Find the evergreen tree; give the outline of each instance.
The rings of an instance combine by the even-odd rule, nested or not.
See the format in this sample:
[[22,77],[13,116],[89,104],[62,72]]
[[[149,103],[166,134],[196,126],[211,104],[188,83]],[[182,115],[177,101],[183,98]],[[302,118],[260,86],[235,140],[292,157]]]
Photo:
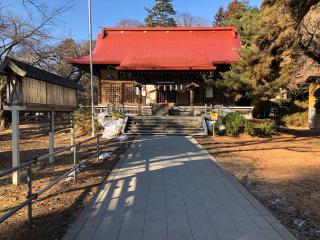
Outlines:
[[257,32],[256,25],[258,21],[259,15],[259,9],[251,7],[248,3],[249,2],[244,0],[242,1],[236,0],[232,0],[229,4],[226,10],[224,12],[223,7],[219,8],[214,18],[214,26],[234,26],[239,34],[241,35],[241,40],[243,45],[250,45],[251,39],[255,34]]
[[220,7],[214,17],[214,20],[213,25],[216,26],[220,26],[224,25],[225,13],[224,9],[222,8],[224,7]]
[[[267,100],[274,97],[278,93],[280,88],[287,88],[296,77],[305,77],[319,69],[319,62],[317,62],[304,51],[300,46],[303,39],[311,39],[308,34],[310,30],[302,32],[301,28],[315,29],[318,17],[317,7],[311,7],[303,19],[295,15],[295,11],[288,2],[292,1],[304,4],[305,2],[301,0],[288,0],[286,3],[281,0],[274,0],[270,1],[264,1],[261,10],[245,7],[240,11],[241,8],[235,7],[228,8],[232,14],[225,15],[224,25],[234,25],[240,34],[242,42],[242,47],[240,51],[241,60],[231,66],[230,70],[221,74],[222,78],[219,84],[239,93],[245,95],[255,98],[257,100]],[[320,38],[312,38],[315,42],[310,46],[320,45]],[[292,5],[296,8],[298,5]]]
[[176,22],[174,18],[176,12],[173,7],[172,2],[172,0],[156,0],[154,6],[150,9],[146,8],[147,13],[148,11],[148,15],[145,19],[145,25],[149,27],[158,27],[156,26],[165,27],[173,27],[177,26]]

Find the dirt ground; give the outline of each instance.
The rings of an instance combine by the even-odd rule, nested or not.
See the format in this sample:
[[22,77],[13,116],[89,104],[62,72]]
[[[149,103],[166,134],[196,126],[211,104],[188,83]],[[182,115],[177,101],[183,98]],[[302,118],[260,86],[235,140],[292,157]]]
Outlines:
[[[118,160],[125,152],[133,138],[129,138],[126,142],[120,143],[114,140],[113,141],[101,140],[101,150],[104,151],[113,146],[118,146],[119,148],[113,156],[107,160],[98,162],[96,157],[91,158],[88,163],[83,164],[84,168],[76,177],[76,181],[63,181],[39,197],[33,205],[33,226],[29,226],[26,220],[26,207],[0,225],[0,239],[61,239],[74,220],[93,197],[102,181],[107,177]],[[40,125],[33,124],[22,126],[21,137],[21,162],[29,160],[33,158],[47,153],[48,139],[47,127]],[[57,156],[53,164],[45,164],[47,161],[42,162],[33,166],[33,192],[39,190],[71,168],[73,164],[73,156],[70,150]],[[4,177],[0,179],[0,216],[19,203],[25,200],[27,189],[25,181],[25,175],[23,172],[23,183],[19,186],[10,185],[11,177]],[[11,131],[2,131],[0,134],[0,171],[11,166]],[[85,143],[78,153],[78,158],[80,163],[85,161],[94,153],[96,148],[95,141]],[[55,134],[56,145],[56,149],[70,145],[70,132],[67,130]],[[77,133],[76,143],[91,137],[91,136]],[[59,126],[57,128],[59,132]]]
[[238,179],[261,201],[272,211],[275,216],[295,234],[298,239],[320,239],[320,136],[320,132],[314,132],[306,130],[295,130],[283,129],[281,134],[268,138],[250,137],[252,136],[244,135],[237,137],[224,136],[214,137],[205,137],[197,139],[222,165]]

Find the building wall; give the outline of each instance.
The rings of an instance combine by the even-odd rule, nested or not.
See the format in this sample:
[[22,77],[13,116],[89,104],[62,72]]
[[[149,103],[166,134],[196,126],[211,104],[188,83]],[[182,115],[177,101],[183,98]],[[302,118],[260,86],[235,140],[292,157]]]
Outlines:
[[22,79],[22,104],[44,104],[62,106],[76,106],[76,90],[48,83],[34,79],[26,77]]
[[147,85],[145,86],[146,92],[146,105],[156,104],[157,102],[157,89],[156,85]]

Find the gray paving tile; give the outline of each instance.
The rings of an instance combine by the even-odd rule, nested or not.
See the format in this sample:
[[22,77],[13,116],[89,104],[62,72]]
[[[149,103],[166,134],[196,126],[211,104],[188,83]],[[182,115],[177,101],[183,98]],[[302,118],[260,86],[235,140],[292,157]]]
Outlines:
[[113,217],[106,217],[101,220],[101,221],[93,236],[92,240],[116,240],[121,227],[122,221],[122,219],[118,219]]
[[164,203],[165,201],[165,191],[151,191],[153,190],[149,191],[148,199],[148,203],[150,204],[159,203]]
[[235,221],[235,223],[237,227],[241,233],[243,237],[243,239],[248,240],[252,240],[256,239],[267,240],[266,236],[263,232],[254,221]]
[[159,232],[155,231],[144,231],[143,240],[167,240],[168,238],[167,234],[167,230]]
[[210,222],[210,220],[191,219],[190,220],[190,225],[193,237],[193,239],[198,240],[214,240],[218,239],[217,236],[217,234]]
[[117,164],[108,178],[100,188],[97,194],[65,236],[63,240],[76,239],[87,239],[128,240],[132,239],[137,240],[143,239],[147,240],[188,239],[198,240],[203,239],[236,240],[240,239],[269,240],[295,240],[294,236],[272,216],[270,212],[241,185],[233,176],[228,173],[204,150],[199,146],[193,138],[180,136],[139,136],[128,152]]
[[192,236],[191,231],[172,230],[169,230],[168,233],[168,240],[194,240]]
[[175,211],[186,212],[186,209],[183,198],[181,197],[171,197],[166,199],[166,207],[167,211]]
[[209,218],[206,210],[202,204],[192,203],[194,204],[186,204],[186,207],[189,219],[205,220],[209,221]]
[[278,232],[273,230],[274,229],[262,229],[263,234],[264,233],[268,240],[284,240],[284,238],[282,238],[282,237]]
[[272,225],[262,216],[252,216],[252,218],[254,221],[259,227],[259,228],[264,229],[272,229]]
[[218,239],[221,240],[242,240],[242,236],[239,231],[217,231]]
[[168,229],[171,230],[190,230],[189,224],[188,221],[187,213],[185,212],[183,212],[171,211],[167,213],[167,219]]
[[143,231],[131,230],[121,230],[117,239],[118,240],[139,240],[143,239]]
[[232,231],[237,230],[237,228],[233,221],[232,221],[230,217],[225,210],[221,209],[219,209],[221,210],[208,212],[209,217],[216,231],[217,230],[228,231]]
[[157,232],[166,231],[167,229],[167,223],[166,219],[146,219],[145,221],[145,225],[144,230],[147,231],[152,231]]
[[146,218],[159,219],[165,219],[166,217],[166,208],[165,203],[151,203],[150,205],[149,203],[147,207]]
[[95,227],[83,227],[80,231],[76,237],[77,240],[82,240],[91,239],[94,234],[94,233],[96,229]]
[[121,229],[126,230],[143,230],[144,228],[145,215],[145,211],[140,211],[128,210],[125,215],[123,221],[123,223]]
[[186,204],[190,204],[194,203],[198,204],[202,203],[201,199],[198,192],[196,191],[186,191],[188,192],[183,192],[183,197],[184,201]]
[[219,200],[214,197],[215,198],[205,197],[207,198],[202,198],[202,201],[204,206],[207,211],[217,211],[223,209],[223,205],[221,204]]

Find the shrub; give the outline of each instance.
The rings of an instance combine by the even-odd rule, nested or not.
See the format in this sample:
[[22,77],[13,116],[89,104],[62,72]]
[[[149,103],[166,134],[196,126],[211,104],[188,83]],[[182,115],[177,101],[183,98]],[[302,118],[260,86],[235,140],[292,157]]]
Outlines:
[[245,124],[247,120],[240,114],[236,112],[234,113],[228,113],[224,119],[223,121],[226,129],[226,133],[229,135],[233,135],[234,136],[239,134],[243,131],[244,127],[244,123]]
[[273,122],[265,122],[261,124],[258,129],[259,129],[258,131],[258,135],[269,136],[274,135],[272,134],[276,133],[276,128],[277,130],[276,124]]
[[273,107],[278,104],[276,104],[270,101],[260,101],[254,104],[253,114],[252,112],[254,118],[265,119],[263,118],[268,118],[270,114],[272,107]]
[[[79,129],[81,133],[86,134],[90,133],[92,131],[91,114],[91,109],[89,108],[84,108],[84,107],[80,105],[78,109],[75,112],[75,118],[76,128]],[[95,119],[95,130],[98,131],[99,129],[99,124]]]
[[289,115],[284,116],[283,119],[284,123],[288,126],[299,127],[308,127],[308,113],[307,111],[305,112],[300,112]]
[[247,120],[245,122],[245,127],[244,131],[250,135],[254,135],[255,131],[254,124],[251,122]]
[[85,110],[86,109],[81,107],[75,111],[75,114],[76,126],[81,132],[86,134],[90,132],[91,130],[91,114]]

